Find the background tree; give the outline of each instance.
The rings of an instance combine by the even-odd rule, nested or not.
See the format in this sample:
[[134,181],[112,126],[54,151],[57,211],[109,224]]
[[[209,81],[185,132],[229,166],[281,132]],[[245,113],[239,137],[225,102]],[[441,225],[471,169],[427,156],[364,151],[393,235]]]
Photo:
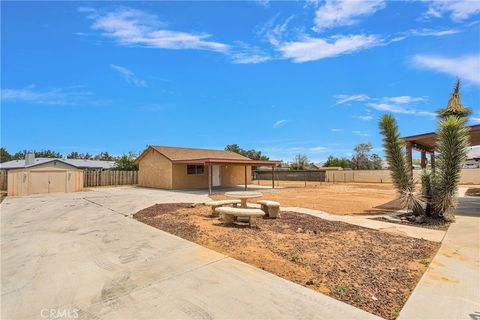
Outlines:
[[4,148],[2,148],[4,147],[0,148],[0,162],[2,163],[4,162],[13,160],[13,158],[11,154]]
[[249,159],[256,160],[264,161],[269,160],[269,157],[262,155],[262,152],[254,149],[246,150],[241,148],[236,144],[230,144],[225,147],[226,152],[227,151],[231,151],[249,158]]
[[116,159],[107,152],[105,151],[100,153],[94,157],[94,160],[111,161],[112,161]]
[[345,158],[338,158],[331,156],[329,156],[327,160],[324,164],[323,167],[335,167],[350,168],[351,166],[351,162],[349,159]]
[[375,170],[379,170],[382,169],[382,160],[380,156],[376,154],[372,154],[370,157],[369,162],[369,169]]
[[307,156],[303,154],[297,154],[291,164],[290,167],[292,170],[305,170],[309,163],[310,162]]
[[89,160],[93,160],[93,155],[87,152],[85,154],[81,153],[83,154],[80,154],[80,158],[82,159]]
[[132,152],[127,153],[129,154],[125,154],[120,157],[115,161],[115,165],[113,167],[114,171],[115,170],[129,171],[138,170],[138,165],[134,163],[135,158],[136,159],[137,155]]
[[357,145],[354,149],[354,154],[352,158],[351,163],[352,169],[357,170],[366,170],[370,169],[370,151],[372,150],[372,146],[371,143],[362,143]]
[[38,158],[63,158],[63,156],[61,153],[51,150],[47,149],[45,150],[36,151],[34,150],[24,150],[16,152],[13,156],[14,161],[15,160],[21,160],[25,159],[25,155],[28,153],[34,153],[35,157]]
[[81,155],[77,152],[72,152],[67,155],[67,159],[81,159]]

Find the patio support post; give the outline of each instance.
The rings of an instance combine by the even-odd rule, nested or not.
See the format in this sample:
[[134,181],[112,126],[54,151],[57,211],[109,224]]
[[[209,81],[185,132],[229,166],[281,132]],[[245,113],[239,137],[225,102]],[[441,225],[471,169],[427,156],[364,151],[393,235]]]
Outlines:
[[212,166],[210,163],[208,166],[208,181],[209,195],[212,194]]
[[410,175],[413,175],[413,170],[412,153],[412,143],[407,141],[405,144],[406,148],[406,157],[407,161],[408,171]]
[[435,153],[433,150],[430,154],[430,159],[431,169],[432,171],[435,170]]
[[424,169],[426,168],[427,161],[426,152],[427,151],[423,150],[421,152],[421,168]]
[[274,175],[275,166],[272,166],[272,189],[276,188],[275,187],[275,186],[274,182],[275,184]]
[[245,192],[247,189],[247,167],[245,164],[244,168],[245,180]]

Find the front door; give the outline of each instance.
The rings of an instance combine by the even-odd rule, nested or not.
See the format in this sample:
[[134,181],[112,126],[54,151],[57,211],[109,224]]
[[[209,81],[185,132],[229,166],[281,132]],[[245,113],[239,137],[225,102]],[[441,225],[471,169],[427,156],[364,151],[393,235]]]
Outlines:
[[218,165],[213,165],[212,168],[212,186],[214,187],[219,186],[221,185],[220,174],[220,166]]

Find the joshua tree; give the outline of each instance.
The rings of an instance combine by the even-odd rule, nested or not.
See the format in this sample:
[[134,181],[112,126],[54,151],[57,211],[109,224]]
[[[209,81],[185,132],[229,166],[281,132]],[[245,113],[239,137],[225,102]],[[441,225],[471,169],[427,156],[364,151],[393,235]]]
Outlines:
[[464,107],[460,101],[460,81],[458,81],[446,107],[437,111],[440,119],[438,123],[436,146],[437,155],[437,165],[434,172],[422,171],[422,194],[415,194],[415,182],[408,171],[404,154],[403,142],[401,141],[395,119],[390,115],[384,115],[380,123],[380,127],[384,140],[384,146],[391,172],[394,185],[400,195],[403,205],[415,213],[423,212],[422,203],[426,202],[426,210],[429,215],[431,210],[438,216],[448,219],[452,216],[451,211],[455,204],[455,198],[460,177],[461,167],[467,156],[467,150],[469,145],[468,130],[465,126],[466,118],[470,113],[469,109]]
[[460,97],[460,80],[457,83],[451,97],[446,107],[437,111],[440,118],[438,125],[436,147],[438,153],[436,169],[432,176],[432,208],[435,214],[448,218],[451,216],[451,210],[455,204],[457,190],[460,177],[461,167],[467,156],[467,151],[469,144],[469,135],[468,128],[465,128],[467,117],[471,112],[461,104]]
[[381,132],[384,137],[383,144],[386,156],[390,169],[393,183],[399,195],[403,207],[412,211],[415,215],[419,215],[423,213],[423,197],[415,193],[415,183],[412,176],[410,175],[407,162],[405,158],[404,142],[400,138],[395,118],[388,114],[383,116],[379,124]]

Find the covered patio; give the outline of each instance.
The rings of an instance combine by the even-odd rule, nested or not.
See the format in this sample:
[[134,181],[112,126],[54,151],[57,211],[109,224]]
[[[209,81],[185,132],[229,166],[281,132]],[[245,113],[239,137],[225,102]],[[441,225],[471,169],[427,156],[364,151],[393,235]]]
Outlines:
[[254,166],[267,166],[271,167],[272,173],[272,188],[275,188],[275,167],[282,161],[273,161],[251,160],[227,159],[203,158],[205,159],[185,160],[181,160],[173,161],[173,164],[196,165],[203,166],[207,168],[208,176],[208,186],[209,194],[212,194],[212,189],[214,186],[214,172],[215,168],[228,168],[228,166],[239,166],[244,167],[244,190],[247,190],[250,177],[251,173],[250,169]]
[[[413,173],[413,159],[412,154],[413,150],[418,150],[421,154],[421,167],[422,169],[427,167],[427,153],[430,157],[430,165],[433,171],[435,167],[435,152],[436,132],[431,132],[429,133],[425,133],[401,138],[404,140],[406,148],[406,155],[409,168],[411,173]],[[473,125],[468,127],[470,131],[470,145],[473,146],[480,145],[480,125]]]

